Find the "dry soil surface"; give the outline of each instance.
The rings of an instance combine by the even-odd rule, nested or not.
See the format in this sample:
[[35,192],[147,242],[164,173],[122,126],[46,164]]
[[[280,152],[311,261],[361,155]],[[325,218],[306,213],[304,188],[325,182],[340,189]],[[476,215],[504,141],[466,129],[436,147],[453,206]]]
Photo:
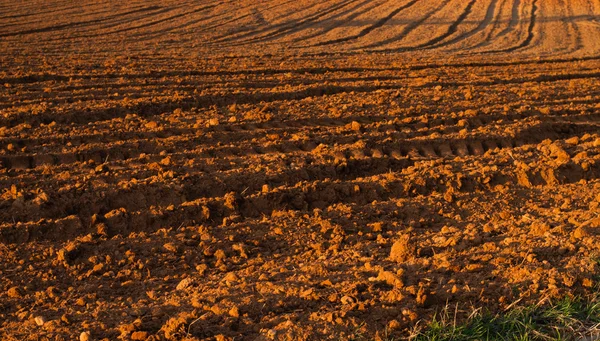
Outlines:
[[25,2],[0,0],[0,337],[4,340],[261,340],[305,340],[404,337],[446,305],[500,311],[515,302],[530,304],[561,296],[586,293],[597,285],[600,219],[600,0],[340,0],[98,1],[38,0]]

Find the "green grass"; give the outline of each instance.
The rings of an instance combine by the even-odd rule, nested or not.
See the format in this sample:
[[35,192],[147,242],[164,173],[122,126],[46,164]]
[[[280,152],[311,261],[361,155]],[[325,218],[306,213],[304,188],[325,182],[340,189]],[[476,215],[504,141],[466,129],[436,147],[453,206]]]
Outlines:
[[520,307],[516,306],[503,313],[493,314],[476,311],[463,324],[456,324],[455,319],[456,313],[450,314],[448,307],[435,316],[431,322],[421,331],[415,332],[411,339],[419,341],[466,340],[504,340],[508,341],[551,340],[578,340],[591,335],[600,337],[600,292],[586,299],[580,298],[565,298],[559,301],[537,306]]
[[[476,340],[528,341],[533,340],[600,340],[600,287],[596,287],[588,296],[566,297],[561,300],[547,302],[543,304],[527,306],[519,306],[517,302],[503,312],[494,314],[480,310],[476,310],[466,319],[460,319],[464,322],[457,323],[458,307],[453,311],[447,306],[426,325],[421,328],[417,327],[409,340],[417,341]],[[600,266],[600,255],[593,255],[592,260]],[[595,279],[598,284],[600,278],[600,274],[596,274]]]

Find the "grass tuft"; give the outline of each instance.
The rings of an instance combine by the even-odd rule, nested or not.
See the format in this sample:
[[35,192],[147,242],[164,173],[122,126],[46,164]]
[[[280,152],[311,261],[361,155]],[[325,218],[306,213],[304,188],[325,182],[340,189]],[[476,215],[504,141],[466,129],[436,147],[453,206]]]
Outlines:
[[492,314],[478,310],[471,314],[465,323],[456,325],[456,318],[457,310],[452,314],[448,306],[434,317],[430,323],[421,330],[416,330],[410,339],[418,341],[473,340],[503,340],[510,341],[557,340],[600,340],[600,292],[585,299],[566,297],[559,301],[523,307],[515,306],[502,313]]
[[[452,310],[447,306],[439,313],[425,326],[417,326],[409,339],[416,341],[485,340],[516,341],[551,340],[570,341],[600,341],[600,287],[596,287],[591,295],[575,297],[567,296],[557,301],[542,300],[537,305],[519,306],[517,301],[507,308],[504,312],[493,314],[480,309],[474,310],[464,322],[457,324],[458,306]],[[600,255],[592,255],[591,260],[596,263],[596,268],[600,267]],[[596,273],[595,282],[600,283],[600,273]]]

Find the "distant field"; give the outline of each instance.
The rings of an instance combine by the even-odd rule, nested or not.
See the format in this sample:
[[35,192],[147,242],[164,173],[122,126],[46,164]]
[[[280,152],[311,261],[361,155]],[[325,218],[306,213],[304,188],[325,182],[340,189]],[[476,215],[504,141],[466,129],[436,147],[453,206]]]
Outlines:
[[199,51],[222,52],[226,51],[253,55],[269,53],[328,53],[368,51],[430,53],[511,55],[543,57],[595,55],[599,49],[600,22],[598,16],[600,2],[593,0],[466,0],[409,0],[405,1],[385,0],[305,0],[227,1],[77,1],[53,1],[5,2],[1,10],[0,38],[7,54],[21,49],[59,52],[92,51],[111,54],[160,52],[167,53],[195,53]]

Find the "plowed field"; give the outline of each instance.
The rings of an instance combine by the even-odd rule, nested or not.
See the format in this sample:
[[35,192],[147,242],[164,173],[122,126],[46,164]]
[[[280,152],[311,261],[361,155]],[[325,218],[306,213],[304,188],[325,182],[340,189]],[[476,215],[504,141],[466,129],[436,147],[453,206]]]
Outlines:
[[404,338],[446,306],[457,307],[459,320],[477,307],[499,312],[516,303],[535,304],[566,295],[585,294],[598,285],[600,242],[600,2],[596,0],[418,0],[62,1],[0,1],[0,337],[4,340],[72,340],[89,336],[89,340],[294,340]]

